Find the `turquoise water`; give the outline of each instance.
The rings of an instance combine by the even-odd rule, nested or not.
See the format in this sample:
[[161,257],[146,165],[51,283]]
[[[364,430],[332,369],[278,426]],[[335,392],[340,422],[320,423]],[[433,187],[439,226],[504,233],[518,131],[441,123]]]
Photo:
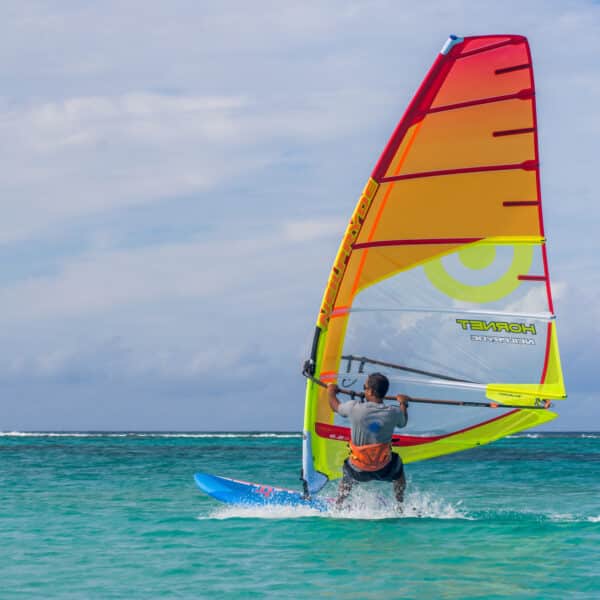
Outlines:
[[311,598],[317,595],[327,598],[600,598],[600,433],[592,434],[541,434],[509,438],[483,448],[407,466],[409,485],[406,516],[400,518],[382,508],[376,497],[389,492],[383,483],[359,490],[355,508],[343,516],[320,516],[303,509],[246,509],[227,507],[203,495],[193,486],[192,473],[200,471],[297,489],[302,442],[299,434],[100,434],[94,435],[0,434],[0,598]]

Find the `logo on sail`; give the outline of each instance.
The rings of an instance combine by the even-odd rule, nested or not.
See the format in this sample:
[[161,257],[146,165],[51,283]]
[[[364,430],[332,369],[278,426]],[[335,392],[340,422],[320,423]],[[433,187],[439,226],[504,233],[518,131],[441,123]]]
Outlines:
[[537,335],[535,324],[529,324],[521,322],[495,321],[460,319],[456,319],[456,323],[465,331],[488,332],[500,332],[508,334],[520,334],[526,337],[519,337],[508,335],[490,335],[472,334],[470,337],[471,341],[499,344],[536,345],[535,339],[532,337]]
[[486,331],[499,332],[528,335],[526,334],[537,335],[535,324],[527,324],[522,322],[492,321],[461,319],[456,319],[456,323],[460,325],[462,330],[479,331]]

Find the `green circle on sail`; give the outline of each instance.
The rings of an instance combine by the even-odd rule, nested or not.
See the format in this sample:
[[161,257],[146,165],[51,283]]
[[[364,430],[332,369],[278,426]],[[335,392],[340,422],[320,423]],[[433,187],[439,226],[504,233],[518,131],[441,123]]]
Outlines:
[[489,266],[494,262],[496,255],[496,250],[495,246],[487,245],[468,245],[458,251],[458,255],[461,262],[467,268],[475,270],[481,270]]
[[[489,303],[505,297],[514,291],[520,284],[518,276],[529,272],[533,259],[533,247],[528,245],[515,245],[513,259],[507,271],[497,280],[488,284],[480,285],[470,285],[460,282],[446,271],[441,258],[429,262],[424,265],[424,271],[429,280],[439,291],[452,298],[463,301],[478,303]],[[481,270],[491,265],[495,259],[496,251],[495,247],[484,244],[474,244],[461,249],[458,253],[461,263],[468,268],[475,270]]]

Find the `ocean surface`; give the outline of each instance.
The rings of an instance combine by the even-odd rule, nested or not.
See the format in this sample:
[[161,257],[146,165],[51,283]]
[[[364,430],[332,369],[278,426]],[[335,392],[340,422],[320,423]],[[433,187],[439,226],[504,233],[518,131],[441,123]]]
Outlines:
[[295,433],[109,434],[40,434],[9,432],[0,434],[0,598],[101,598],[340,598],[347,599],[437,598],[600,598],[600,433],[523,434],[463,453],[407,465],[408,491],[404,517],[381,506],[381,497],[391,492],[387,483],[374,483],[359,489],[354,507],[342,515],[320,515],[305,509],[245,509],[224,506],[195,489],[192,473],[199,471],[300,490],[301,435]]

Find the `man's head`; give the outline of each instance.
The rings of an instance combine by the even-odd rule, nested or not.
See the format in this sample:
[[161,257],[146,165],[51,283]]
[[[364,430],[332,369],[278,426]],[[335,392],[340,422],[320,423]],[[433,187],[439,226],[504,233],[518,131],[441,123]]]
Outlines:
[[377,398],[381,399],[387,394],[389,387],[389,382],[388,378],[384,375],[380,373],[371,373],[367,378],[365,385],[365,392],[370,390]]

